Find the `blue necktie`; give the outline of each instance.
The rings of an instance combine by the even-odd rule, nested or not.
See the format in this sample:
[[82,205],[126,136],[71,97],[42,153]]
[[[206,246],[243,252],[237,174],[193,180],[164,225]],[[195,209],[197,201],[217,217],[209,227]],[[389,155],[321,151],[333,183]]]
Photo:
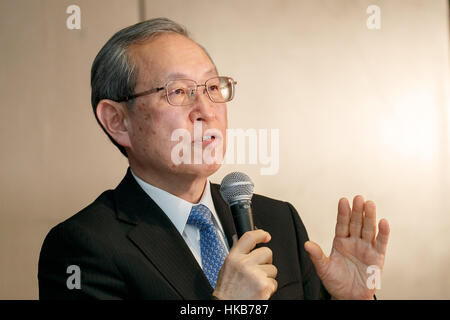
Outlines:
[[212,287],[215,288],[218,274],[224,260],[227,255],[227,251],[213,223],[210,210],[205,206],[201,204],[192,207],[187,223],[200,229],[200,238],[201,258],[203,270]]

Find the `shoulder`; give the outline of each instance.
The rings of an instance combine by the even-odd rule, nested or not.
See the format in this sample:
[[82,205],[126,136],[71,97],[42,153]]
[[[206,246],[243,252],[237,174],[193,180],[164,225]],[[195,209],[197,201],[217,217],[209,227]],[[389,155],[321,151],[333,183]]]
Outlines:
[[260,223],[262,228],[267,227],[272,227],[276,225],[276,230],[284,230],[286,231],[291,230],[292,232],[302,224],[300,217],[295,208],[288,202],[257,194],[252,197],[252,206],[253,214],[258,222]]
[[[296,210],[293,205],[288,202],[281,200],[272,198],[262,195],[258,194],[254,194],[251,200],[252,204],[252,208],[253,214],[259,222],[264,224],[275,221],[278,223],[282,223],[293,224],[294,220],[300,219],[298,214]],[[220,185],[216,184],[211,184],[211,186],[215,188],[220,189]]]
[[64,246],[68,249],[78,243],[82,242],[87,244],[98,243],[100,239],[105,238],[101,241],[106,243],[108,235],[114,234],[114,230],[111,230],[115,223],[117,224],[115,217],[114,198],[112,190],[107,190],[100,195],[96,200],[72,216],[53,227],[48,233],[43,244],[43,249],[56,249]]
[[[118,250],[122,248],[121,238],[118,234],[124,232],[115,218],[114,203],[111,191],[105,191],[95,201],[71,217],[52,228],[44,239],[39,256],[38,269],[39,295],[41,299],[68,299],[94,297],[109,297],[109,292],[100,290],[104,286],[114,282],[120,275],[117,265]],[[66,282],[69,271],[68,266],[77,266],[82,274],[83,290],[68,291]],[[97,289],[93,284],[100,281],[104,281]],[[116,289],[112,287],[111,292]]]
[[103,192],[99,197],[87,206],[72,216],[57,225],[55,228],[64,228],[73,225],[86,226],[84,227],[88,228],[93,225],[100,225],[111,220],[115,218],[115,208],[113,190],[108,190]]
[[254,194],[252,198],[252,203],[254,207],[259,209],[260,210],[271,211],[276,210],[277,212],[281,212],[285,214],[292,214],[292,211],[295,210],[292,205],[288,202],[281,200],[272,198],[262,195],[258,194]]

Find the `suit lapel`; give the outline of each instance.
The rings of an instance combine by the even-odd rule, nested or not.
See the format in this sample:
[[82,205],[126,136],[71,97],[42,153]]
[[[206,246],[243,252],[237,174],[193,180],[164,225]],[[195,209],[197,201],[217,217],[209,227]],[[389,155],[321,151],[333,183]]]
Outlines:
[[137,246],[179,294],[184,299],[209,299],[213,290],[199,265],[181,235],[166,215],[142,189],[137,183],[128,168],[126,176],[115,190],[117,219],[135,225],[128,234],[129,239]]

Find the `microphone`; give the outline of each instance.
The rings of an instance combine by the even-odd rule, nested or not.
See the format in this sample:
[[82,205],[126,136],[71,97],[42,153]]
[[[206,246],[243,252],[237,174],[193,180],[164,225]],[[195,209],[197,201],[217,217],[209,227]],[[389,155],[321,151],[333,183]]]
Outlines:
[[232,214],[238,237],[239,239],[245,232],[255,230],[251,205],[251,200],[254,190],[254,185],[250,178],[246,174],[239,172],[232,172],[224,177],[221,183],[220,190],[222,197],[229,206]]

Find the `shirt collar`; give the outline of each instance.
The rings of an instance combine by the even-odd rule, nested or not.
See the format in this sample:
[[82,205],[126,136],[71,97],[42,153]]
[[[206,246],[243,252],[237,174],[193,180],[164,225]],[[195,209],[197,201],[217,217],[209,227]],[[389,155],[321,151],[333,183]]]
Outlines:
[[136,181],[147,194],[162,210],[168,217],[180,233],[183,234],[190,213],[193,206],[200,204],[204,205],[211,211],[212,215],[220,227],[220,223],[216,212],[211,194],[210,183],[208,179],[204,191],[200,200],[198,203],[194,204],[165,191],[150,184],[137,177],[131,169],[131,172]]

